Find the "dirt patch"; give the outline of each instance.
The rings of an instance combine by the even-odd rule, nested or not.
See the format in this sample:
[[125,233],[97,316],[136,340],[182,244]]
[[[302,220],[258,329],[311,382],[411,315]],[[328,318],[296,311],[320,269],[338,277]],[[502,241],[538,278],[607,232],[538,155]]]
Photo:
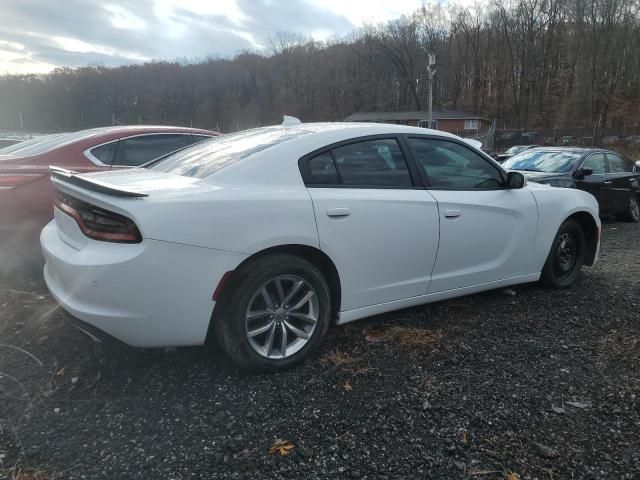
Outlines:
[[[576,285],[567,291],[549,291],[533,285],[514,287],[515,296],[495,291],[392,313],[330,329],[322,348],[300,367],[278,375],[252,375],[239,371],[215,349],[142,350],[95,344],[65,322],[38,278],[0,290],[0,342],[13,348],[0,348],[0,370],[17,379],[0,379],[0,453],[5,476],[44,464],[43,472],[60,472],[63,479],[195,478],[266,479],[280,478],[331,479],[338,478],[399,479],[450,478],[479,479],[634,479],[640,471],[640,388],[638,340],[640,336],[640,229],[636,224],[604,223],[601,261],[594,269],[586,269]],[[367,341],[369,333],[383,337],[381,341]],[[293,448],[272,450],[276,444]]]

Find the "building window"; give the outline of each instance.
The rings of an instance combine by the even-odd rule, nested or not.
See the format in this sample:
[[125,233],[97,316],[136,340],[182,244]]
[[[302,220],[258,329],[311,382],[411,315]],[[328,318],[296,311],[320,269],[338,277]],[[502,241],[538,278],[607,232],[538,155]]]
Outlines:
[[476,118],[472,120],[465,120],[464,123],[464,130],[478,130],[479,128],[479,122]]
[[[420,120],[418,123],[418,127],[423,128],[430,128],[429,125],[429,121],[427,120]],[[432,122],[432,126],[431,127],[432,129],[436,129],[437,125],[437,120],[434,119]]]

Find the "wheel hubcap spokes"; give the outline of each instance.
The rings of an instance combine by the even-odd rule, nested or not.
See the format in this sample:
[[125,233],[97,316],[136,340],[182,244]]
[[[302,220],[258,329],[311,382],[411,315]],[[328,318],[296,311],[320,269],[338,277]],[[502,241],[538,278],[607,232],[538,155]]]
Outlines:
[[558,238],[556,244],[556,249],[554,259],[554,266],[556,270],[556,274],[561,278],[566,277],[571,274],[576,263],[577,257],[577,246],[575,238],[569,233],[562,233]]
[[245,331],[250,344],[254,351],[266,358],[282,359],[291,356],[304,347],[314,333],[318,319],[319,304],[316,292],[310,284],[302,278],[294,275],[285,275],[271,279],[266,283],[255,293],[250,302],[245,317]]

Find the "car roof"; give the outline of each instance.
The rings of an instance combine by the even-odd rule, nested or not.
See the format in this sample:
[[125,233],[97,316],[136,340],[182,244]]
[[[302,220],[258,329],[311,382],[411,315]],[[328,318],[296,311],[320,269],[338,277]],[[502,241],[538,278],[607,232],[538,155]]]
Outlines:
[[52,151],[70,148],[82,150],[126,136],[166,133],[176,133],[213,136],[219,135],[218,132],[186,127],[139,125],[130,126],[114,126],[100,127],[70,132],[43,139],[44,140],[11,152],[10,157],[15,158],[28,157],[47,154]]
[[606,152],[610,151],[605,149],[599,148],[577,147],[565,147],[559,146],[555,147],[550,146],[546,147],[537,147],[530,150],[556,152],[584,153],[597,152]]

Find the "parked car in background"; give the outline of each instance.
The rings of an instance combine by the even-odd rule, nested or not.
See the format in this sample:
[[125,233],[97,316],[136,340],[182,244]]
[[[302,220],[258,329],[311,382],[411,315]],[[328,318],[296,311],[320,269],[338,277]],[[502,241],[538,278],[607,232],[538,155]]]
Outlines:
[[494,157],[497,161],[502,162],[523,151],[532,148],[538,147],[538,145],[517,145],[511,147],[503,153],[495,155]]
[[0,159],[6,155],[12,154],[18,150],[28,147],[35,144],[62,134],[50,134],[46,135],[43,135],[31,138],[27,140],[21,141],[16,142],[0,148]]
[[0,149],[6,147],[16,144],[21,142],[21,140],[16,138],[0,138]]
[[399,125],[339,123],[266,127],[237,133],[185,149],[143,169],[82,174],[55,169],[51,178],[57,191],[55,219],[42,230],[41,242],[46,262],[43,276],[53,297],[86,329],[98,337],[103,331],[131,345],[145,347],[196,345],[215,337],[226,353],[243,366],[273,371],[284,369],[302,361],[321,342],[331,320],[340,324],[389,311],[510,285],[540,280],[551,288],[567,288],[574,282],[583,265],[592,265],[598,256],[600,223],[596,199],[583,192],[534,184],[527,185],[523,173],[505,171],[498,163],[460,138],[443,132]]
[[156,126],[118,126],[98,128],[34,139],[8,147],[0,152],[0,240],[16,240],[20,244],[29,239],[37,240],[39,230],[53,217],[54,190],[49,179],[49,165],[68,168],[81,172],[87,172],[135,167],[173,151],[218,135],[216,132],[191,128]]
[[509,159],[502,164],[505,169],[524,172],[530,181],[561,187],[576,188],[589,192],[597,199],[601,215],[616,215],[632,222],[640,222],[640,162],[634,162],[613,151],[601,149],[558,147],[543,147],[525,151]]

